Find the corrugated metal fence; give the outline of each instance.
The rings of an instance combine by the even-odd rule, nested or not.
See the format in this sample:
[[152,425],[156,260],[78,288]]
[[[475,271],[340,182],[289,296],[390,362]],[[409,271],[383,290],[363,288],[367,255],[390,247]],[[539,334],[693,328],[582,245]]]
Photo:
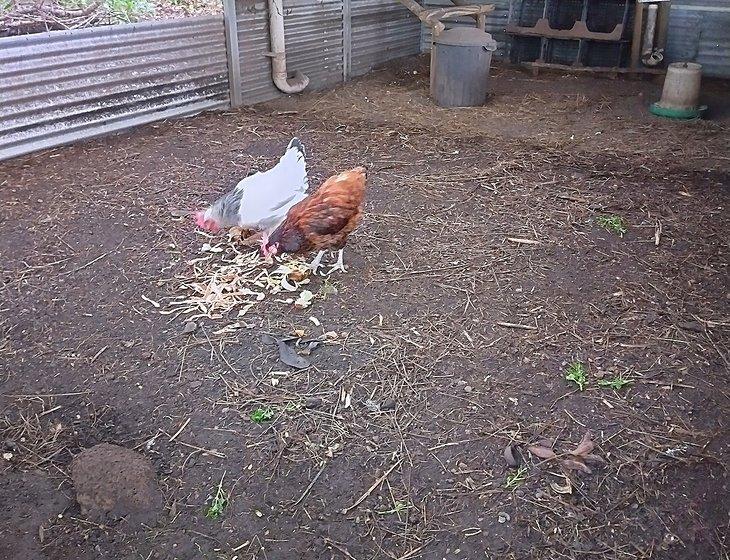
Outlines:
[[[299,70],[310,78],[309,90],[325,89],[351,77],[364,74],[374,66],[385,61],[419,53],[420,21],[395,0],[284,0],[287,66],[290,71]],[[271,77],[271,62],[269,56],[269,22],[266,2],[251,3],[246,0],[237,0],[235,5],[240,65],[242,102],[248,104],[270,100],[282,95],[273,84]]]
[[395,0],[345,0],[351,2],[352,51],[351,62],[351,75],[356,76],[366,74],[372,67],[393,59],[420,53],[419,45],[421,25],[415,16]]
[[[70,31],[60,31],[0,39],[0,160],[34,151],[117,131],[153,121],[229,106],[229,90],[235,90],[244,105],[269,100],[282,95],[272,82],[269,52],[268,11],[264,1],[223,0],[227,16],[214,16],[110,26]],[[324,89],[367,71],[375,65],[391,59],[419,53],[420,22],[395,0],[284,0],[288,69],[301,71],[311,78],[309,89]]]
[[730,0],[675,0],[671,6],[666,54],[668,61],[684,61],[697,62],[703,65],[703,75],[730,78]]
[[[343,78],[342,0],[286,0],[284,4],[285,36],[288,68],[299,70],[310,78],[310,89],[321,89],[341,82]],[[282,95],[271,80],[271,61],[267,55],[270,50],[268,12],[266,2],[258,2],[252,5],[238,0],[236,4],[236,15],[242,85],[242,97],[245,105],[272,99]]]
[[228,85],[225,40],[222,15],[205,17],[44,33],[0,39],[0,160],[41,149],[113,132],[167,117],[185,115],[228,105]]

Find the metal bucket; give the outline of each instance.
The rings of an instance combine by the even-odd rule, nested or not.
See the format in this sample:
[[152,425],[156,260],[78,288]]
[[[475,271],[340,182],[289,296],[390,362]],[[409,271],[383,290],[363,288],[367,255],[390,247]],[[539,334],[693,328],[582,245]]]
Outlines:
[[489,76],[492,54],[497,49],[497,44],[490,34],[474,27],[457,27],[445,31],[434,38],[431,53],[430,93],[435,102],[441,107],[461,107],[480,106],[485,103],[489,89]]

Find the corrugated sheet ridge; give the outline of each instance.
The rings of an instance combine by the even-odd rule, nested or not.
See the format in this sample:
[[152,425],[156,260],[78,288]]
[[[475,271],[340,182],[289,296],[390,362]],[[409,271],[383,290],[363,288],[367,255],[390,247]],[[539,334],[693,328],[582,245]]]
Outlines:
[[228,84],[224,29],[222,16],[205,17],[47,33],[29,36],[0,39],[0,57],[3,83],[0,92],[0,159],[61,142],[98,135],[102,131],[120,130],[135,123],[148,122],[158,115],[178,115],[227,104]]

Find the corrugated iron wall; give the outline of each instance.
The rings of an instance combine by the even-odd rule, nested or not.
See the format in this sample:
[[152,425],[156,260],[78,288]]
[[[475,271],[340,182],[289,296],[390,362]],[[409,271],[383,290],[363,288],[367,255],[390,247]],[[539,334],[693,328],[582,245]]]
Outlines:
[[[284,15],[287,58],[287,68],[300,70],[310,78],[309,90],[322,89],[343,81],[342,0],[286,0],[284,4]],[[251,104],[276,98],[281,94],[271,80],[271,63],[267,54],[270,50],[268,14],[266,2],[249,3],[239,0],[236,5],[243,103]]]
[[[284,18],[288,71],[300,70],[310,78],[309,90],[323,89],[341,82],[348,77],[366,73],[373,65],[419,52],[420,22],[395,0],[284,0]],[[243,104],[251,104],[276,98],[282,94],[273,84],[269,57],[268,12],[266,2],[251,3],[246,0],[237,0],[236,7]]]
[[373,67],[392,59],[417,54],[421,51],[419,46],[421,30],[420,21],[396,0],[349,0],[350,4],[352,36],[351,75],[355,76],[365,74]]
[[225,40],[222,16],[203,17],[53,32],[0,39],[0,160],[46,148],[117,131],[163,118],[194,113],[209,109],[226,107],[228,103],[228,85]]
[[669,61],[688,61],[703,64],[703,75],[730,78],[730,2],[726,0],[675,0],[671,5],[666,56]]

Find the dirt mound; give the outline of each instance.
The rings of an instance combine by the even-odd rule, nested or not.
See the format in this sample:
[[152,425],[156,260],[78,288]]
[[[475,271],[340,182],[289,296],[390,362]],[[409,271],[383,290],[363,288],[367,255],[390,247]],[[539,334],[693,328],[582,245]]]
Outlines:
[[125,448],[109,444],[99,444],[81,453],[73,459],[71,467],[73,480],[79,504],[83,513],[90,518],[99,521],[125,519],[130,526],[142,524],[149,525],[155,524],[163,504],[163,497],[158,487],[154,469],[149,460],[140,454]]

